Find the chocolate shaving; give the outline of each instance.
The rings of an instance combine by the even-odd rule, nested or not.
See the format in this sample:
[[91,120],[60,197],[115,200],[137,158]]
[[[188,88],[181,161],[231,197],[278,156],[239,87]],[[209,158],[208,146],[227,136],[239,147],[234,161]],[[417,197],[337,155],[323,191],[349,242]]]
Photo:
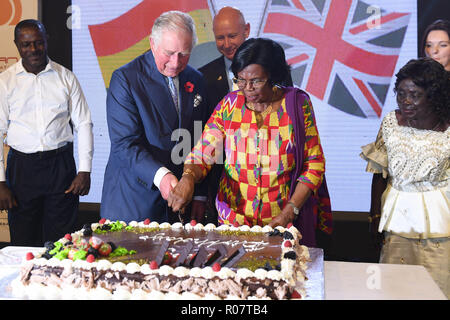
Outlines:
[[218,244],[216,247],[216,249],[212,255],[205,264],[205,266],[210,266],[217,262],[220,262],[227,254],[228,253],[226,247],[222,244]]
[[160,266],[162,263],[166,252],[169,246],[169,241],[165,240],[164,239],[161,243],[161,245],[156,257],[155,260],[158,266]]
[[175,264],[175,266],[179,266],[183,264],[187,257],[190,252],[194,246],[194,244],[192,240],[190,240],[190,241],[186,243],[186,245],[182,248],[179,256]]
[[245,255],[246,251],[243,246],[241,246],[228,257],[226,261],[221,264],[222,267],[231,267],[238,261],[239,261],[242,256]]
[[206,260],[208,253],[204,246],[200,246],[198,251],[194,258],[191,262],[191,267],[202,267],[202,266],[206,261]]

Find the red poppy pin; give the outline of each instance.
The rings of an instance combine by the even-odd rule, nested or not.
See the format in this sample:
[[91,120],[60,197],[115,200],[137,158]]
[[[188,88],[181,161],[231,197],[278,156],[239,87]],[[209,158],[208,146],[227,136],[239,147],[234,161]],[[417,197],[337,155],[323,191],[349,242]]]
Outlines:
[[192,84],[192,83],[188,81],[188,82],[185,83],[184,87],[186,92],[192,93],[194,89],[194,84]]

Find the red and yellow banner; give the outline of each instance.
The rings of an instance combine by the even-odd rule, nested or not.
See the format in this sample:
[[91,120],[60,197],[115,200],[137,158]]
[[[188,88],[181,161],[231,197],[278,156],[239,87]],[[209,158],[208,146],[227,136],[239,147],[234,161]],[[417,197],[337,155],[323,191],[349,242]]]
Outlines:
[[177,10],[185,12],[191,15],[195,22],[198,39],[200,43],[214,40],[212,29],[212,19],[208,8],[208,4],[206,0],[175,0],[171,1],[163,0],[145,0],[122,15],[114,19],[104,23],[96,25],[90,25],[89,29],[106,88],[108,88],[110,79],[113,71],[146,51],[150,49],[149,36],[155,19],[164,12],[172,10]]

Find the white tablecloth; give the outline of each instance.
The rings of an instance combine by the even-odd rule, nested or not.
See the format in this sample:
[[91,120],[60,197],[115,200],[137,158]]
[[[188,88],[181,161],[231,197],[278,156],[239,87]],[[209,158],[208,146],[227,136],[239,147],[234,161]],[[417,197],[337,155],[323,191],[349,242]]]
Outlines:
[[[323,271],[319,266],[323,257],[317,252],[319,259],[314,259],[317,264],[313,266],[314,272],[308,287],[319,288],[318,292],[314,292],[313,298],[321,299],[323,295],[326,300],[425,300],[431,299],[436,300],[447,300],[444,295],[423,266],[410,265],[377,264],[328,261],[323,261]],[[19,266],[28,251],[37,252],[43,248],[15,247],[6,247],[0,250],[0,282],[10,281],[18,275]]]
[[423,266],[415,265],[380,264],[362,263],[356,263],[329,261],[325,261],[324,265],[325,285],[325,300],[446,300],[445,296],[426,270]]

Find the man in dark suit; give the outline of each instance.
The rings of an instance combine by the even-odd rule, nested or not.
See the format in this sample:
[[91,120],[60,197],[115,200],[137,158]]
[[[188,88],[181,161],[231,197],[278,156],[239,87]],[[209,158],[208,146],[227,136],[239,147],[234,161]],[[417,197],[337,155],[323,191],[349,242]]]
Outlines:
[[[215,16],[213,20],[213,30],[218,51],[223,55],[198,69],[203,74],[207,84],[207,91],[208,111],[211,116],[215,108],[225,95],[234,89],[232,80],[233,76],[230,68],[232,60],[236,51],[243,42],[248,38],[250,31],[250,24],[245,22],[242,12],[235,8],[231,7],[223,7]],[[206,208],[206,219],[205,223],[213,223],[217,224],[217,212],[215,208],[215,199],[217,192],[219,181],[223,168],[223,164],[216,164],[209,173],[206,180],[208,185],[208,198]]]
[[[148,218],[152,221],[163,222],[175,222],[177,216],[168,208],[166,200],[170,191],[181,177],[183,168],[183,159],[193,147],[194,139],[200,136],[202,126],[207,117],[205,84],[202,75],[196,70],[187,65],[191,51],[196,41],[194,22],[190,16],[178,11],[170,11],[163,14],[155,20],[150,37],[151,50],[116,70],[112,76],[107,97],[107,117],[111,146],[110,154],[105,173],[101,207],[101,216],[110,220],[135,221],[142,221]],[[196,120],[200,131],[194,135],[194,124]],[[180,157],[179,150],[185,151]]]

